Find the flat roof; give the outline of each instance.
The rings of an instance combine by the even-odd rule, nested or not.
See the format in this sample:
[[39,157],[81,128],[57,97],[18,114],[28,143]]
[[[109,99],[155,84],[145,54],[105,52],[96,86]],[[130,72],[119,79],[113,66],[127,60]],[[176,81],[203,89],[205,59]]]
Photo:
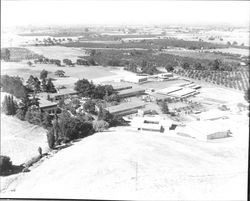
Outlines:
[[123,82],[116,82],[110,81],[106,81],[99,84],[104,85],[111,85],[115,90],[123,88],[130,87],[132,88],[132,84],[131,83]]
[[57,106],[57,103],[49,101],[43,98],[39,98],[38,103],[39,101],[39,107],[41,108],[52,107]]
[[168,94],[173,92],[178,91],[182,89],[182,87],[173,86],[169,86],[171,87],[166,88],[156,91],[157,93],[164,94]]
[[150,95],[158,99],[165,99],[170,97],[168,96],[163,94],[155,93],[151,93]]
[[173,92],[169,95],[174,96],[175,96],[179,97],[184,96],[191,93],[195,92],[197,90],[195,90],[191,88],[182,88],[184,89]]
[[68,95],[73,94],[77,94],[78,92],[74,90],[70,89],[61,89],[61,91],[60,89],[58,93],[48,93],[48,95],[52,98],[57,96]]
[[144,106],[146,104],[143,102],[125,102],[127,103],[122,103],[118,105],[114,106],[112,106],[105,108],[105,109],[111,113],[121,112],[126,110],[135,109],[135,108]]

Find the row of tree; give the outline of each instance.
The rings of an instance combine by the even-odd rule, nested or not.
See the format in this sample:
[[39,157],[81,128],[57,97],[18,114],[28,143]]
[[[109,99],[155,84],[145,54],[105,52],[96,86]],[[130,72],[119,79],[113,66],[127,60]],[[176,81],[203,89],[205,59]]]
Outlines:
[[245,91],[249,86],[249,73],[246,71],[241,71],[243,72],[237,71],[221,71],[201,70],[195,70],[189,69],[183,70],[185,69],[179,69],[174,72],[182,76],[189,77],[189,78],[201,80],[215,84],[220,85],[227,87]]

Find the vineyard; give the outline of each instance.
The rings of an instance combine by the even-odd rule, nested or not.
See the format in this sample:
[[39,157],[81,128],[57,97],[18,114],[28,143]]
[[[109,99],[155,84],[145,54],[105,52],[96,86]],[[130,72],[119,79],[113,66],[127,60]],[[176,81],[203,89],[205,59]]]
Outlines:
[[203,81],[211,83],[230,88],[238,90],[245,91],[248,89],[249,85],[249,72],[247,71],[221,71],[203,70],[183,69],[179,69],[175,71],[175,73],[181,76]]

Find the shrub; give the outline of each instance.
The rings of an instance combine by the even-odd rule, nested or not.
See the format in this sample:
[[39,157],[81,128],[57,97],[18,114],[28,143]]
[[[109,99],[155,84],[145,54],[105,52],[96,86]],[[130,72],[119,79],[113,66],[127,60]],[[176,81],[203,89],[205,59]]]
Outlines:
[[13,96],[6,96],[5,95],[4,100],[2,104],[2,111],[7,115],[15,115],[16,113],[17,108],[17,104],[15,100],[14,102]]
[[53,131],[53,129],[50,129],[47,133],[47,139],[48,145],[50,149],[53,149],[55,144],[55,137]]
[[22,98],[27,96],[27,94],[26,90],[24,86],[21,78],[17,76],[13,76],[3,75],[1,77],[1,87],[2,91],[9,93],[13,95],[17,98]]
[[11,163],[10,157],[6,156],[0,155],[0,175],[2,176],[6,174],[7,173],[12,170],[13,166],[12,165],[12,161]]
[[93,123],[93,127],[96,132],[102,132],[107,129],[108,129],[109,125],[106,121],[102,120],[98,120],[100,121],[94,121]]

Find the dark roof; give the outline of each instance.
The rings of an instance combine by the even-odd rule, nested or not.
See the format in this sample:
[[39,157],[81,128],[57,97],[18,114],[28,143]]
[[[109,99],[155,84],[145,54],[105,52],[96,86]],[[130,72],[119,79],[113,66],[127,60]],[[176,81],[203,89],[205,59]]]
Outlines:
[[131,89],[126,89],[119,92],[118,95],[123,95],[132,93],[141,92],[145,92],[145,90],[140,88],[129,88]]

